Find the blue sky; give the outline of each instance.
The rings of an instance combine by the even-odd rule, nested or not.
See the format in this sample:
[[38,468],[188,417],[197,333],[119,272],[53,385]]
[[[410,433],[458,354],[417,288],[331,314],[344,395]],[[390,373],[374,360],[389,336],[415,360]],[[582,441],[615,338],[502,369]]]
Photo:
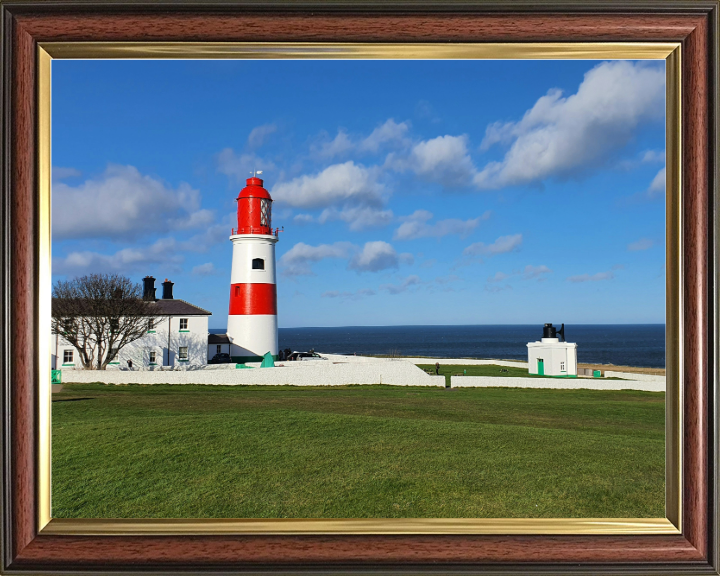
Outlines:
[[61,61],[53,61],[53,272],[55,281],[93,272],[118,272],[138,281],[147,274],[175,281],[175,296],[213,311],[210,327],[226,327],[231,255],[230,229],[235,223],[235,198],[253,169],[263,170],[265,186],[273,196],[273,226],[284,226],[277,249],[279,323],[281,327],[424,324],[663,323],[665,306],[664,111],[664,62],[532,61]]

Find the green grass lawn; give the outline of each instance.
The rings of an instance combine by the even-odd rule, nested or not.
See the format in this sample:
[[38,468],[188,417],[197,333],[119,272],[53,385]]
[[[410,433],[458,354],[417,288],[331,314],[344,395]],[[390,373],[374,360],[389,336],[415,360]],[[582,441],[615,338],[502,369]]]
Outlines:
[[[453,375],[463,374],[464,370],[468,376],[512,377],[541,378],[545,377],[527,373],[529,369],[525,368],[495,365],[440,365],[439,370],[440,375],[445,375],[446,379],[446,386],[450,386],[450,377]],[[418,367],[435,375],[435,364],[420,364]]]
[[53,517],[289,518],[422,517],[664,517],[664,394],[647,392],[497,388],[454,389],[380,386],[317,387],[80,385],[67,383],[61,393],[53,395]]
[[[526,368],[495,365],[440,365],[438,374],[446,376],[446,386],[450,386],[451,380],[451,376],[456,375],[478,376],[501,377],[547,378],[552,376],[542,376],[534,374],[530,374]],[[434,364],[419,364],[418,367],[430,373],[435,374],[436,368]],[[623,380],[620,378],[612,377],[602,379],[606,380]]]

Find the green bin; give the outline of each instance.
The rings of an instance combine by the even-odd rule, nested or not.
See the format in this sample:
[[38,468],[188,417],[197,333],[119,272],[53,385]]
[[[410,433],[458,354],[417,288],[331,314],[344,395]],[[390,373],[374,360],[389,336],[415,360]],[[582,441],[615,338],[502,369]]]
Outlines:
[[601,371],[599,370],[593,370],[593,377],[601,377]]
[[57,370],[53,369],[52,371],[51,369],[51,384],[61,384],[61,370]]

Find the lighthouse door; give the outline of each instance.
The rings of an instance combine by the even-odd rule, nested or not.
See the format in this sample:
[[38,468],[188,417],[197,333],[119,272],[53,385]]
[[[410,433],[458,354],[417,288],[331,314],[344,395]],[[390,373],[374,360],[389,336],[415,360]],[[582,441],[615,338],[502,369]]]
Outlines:
[[538,365],[538,369],[537,371],[538,375],[544,375],[544,360],[540,358],[538,358],[537,361]]

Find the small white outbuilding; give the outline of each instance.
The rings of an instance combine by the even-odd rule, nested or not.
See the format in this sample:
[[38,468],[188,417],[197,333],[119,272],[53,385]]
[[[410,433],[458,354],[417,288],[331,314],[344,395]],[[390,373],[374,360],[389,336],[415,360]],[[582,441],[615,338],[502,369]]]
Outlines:
[[[577,343],[567,343],[564,338],[564,323],[559,331],[550,324],[544,324],[542,340],[528,343],[528,368],[529,374],[552,376],[577,376]],[[562,336],[563,341],[559,340],[558,335]]]

